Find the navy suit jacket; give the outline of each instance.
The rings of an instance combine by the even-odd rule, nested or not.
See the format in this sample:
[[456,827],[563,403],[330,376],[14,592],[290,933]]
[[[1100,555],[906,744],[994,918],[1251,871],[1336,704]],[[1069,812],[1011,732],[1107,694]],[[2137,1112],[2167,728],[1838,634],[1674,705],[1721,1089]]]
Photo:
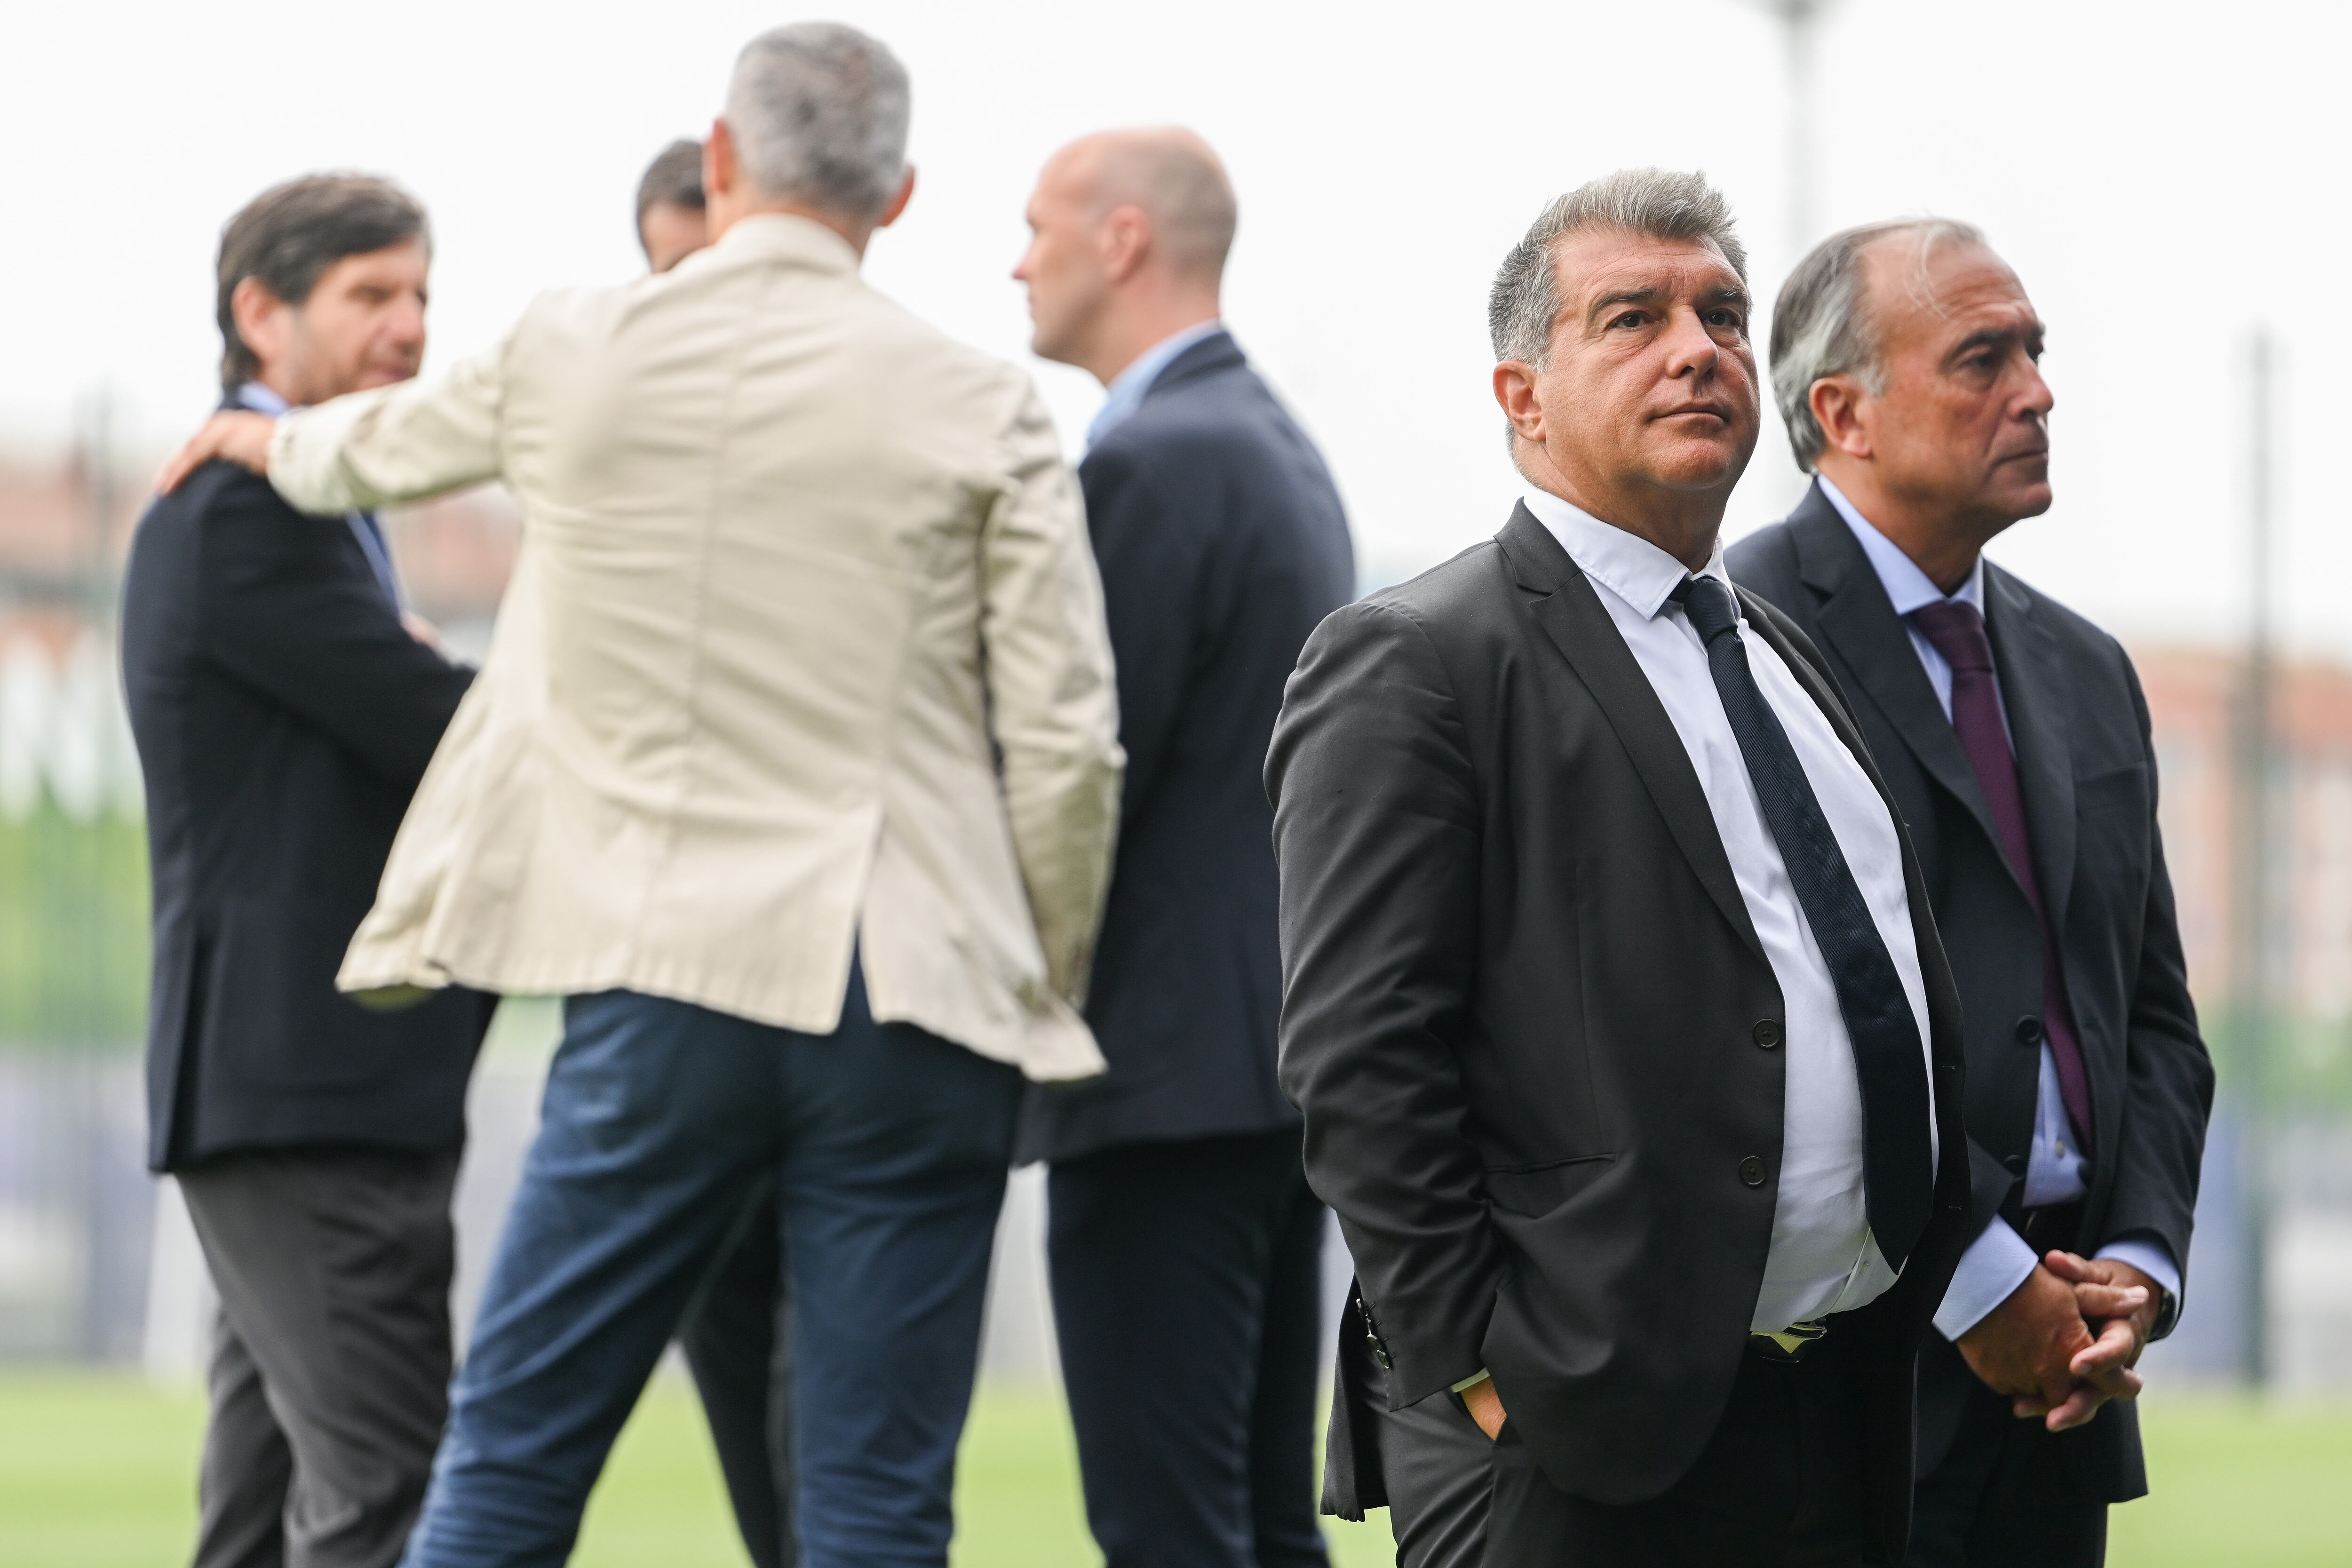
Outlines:
[[463,1141],[465,1088],[494,999],[455,988],[405,1012],[373,1012],[339,994],[333,982],[347,943],[371,906],[394,834],[471,676],[408,637],[349,526],[295,514],[264,479],[216,461],[150,506],[134,536],[123,592],[122,653],[130,715],[145,780],[153,900],[153,965],[148,1046],[151,1166],[164,1171],[230,1151],[275,1147],[450,1148]]
[[1167,364],[1136,413],[1104,435],[1079,468],[1117,665],[1121,741],[1128,756],[1118,848],[1086,1013],[1110,1066],[1106,1076],[1076,1086],[1034,1089],[1024,1121],[1020,1158],[1065,1160],[1133,1142],[1276,1131],[1300,1124],[1275,1079],[1281,991],[1271,811],[1260,779],[1284,688],[1314,626],[1354,595],[1353,552],[1341,502],[1319,453],[1253,370],[1229,334],[1216,331]]

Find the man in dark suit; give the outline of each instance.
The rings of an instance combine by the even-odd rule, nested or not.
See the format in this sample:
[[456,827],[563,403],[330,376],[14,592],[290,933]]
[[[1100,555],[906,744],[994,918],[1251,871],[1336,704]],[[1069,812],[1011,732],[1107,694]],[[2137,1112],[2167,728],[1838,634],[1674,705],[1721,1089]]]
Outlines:
[[[199,1568],[256,1568],[279,1563],[380,1568],[397,1559],[417,1510],[444,1420],[451,1359],[447,1297],[455,1255],[448,1207],[464,1132],[464,1095],[491,999],[454,990],[408,1012],[371,1013],[334,988],[345,945],[366,912],[405,807],[469,681],[404,621],[384,541],[373,515],[306,520],[244,468],[214,462],[152,505],[136,532],[123,592],[123,657],[130,712],[145,777],[153,890],[154,965],[148,1055],[152,1167],[176,1175],[220,1297],[200,1486]],[[296,181],[258,196],[225,228],[217,272],[225,391],[231,405],[273,410],[414,375],[421,354],[428,243],[423,213],[407,195],[378,179],[335,175]]]
[[1213,152],[1189,132],[1164,130],[1090,136],[1049,161],[1027,211],[1034,237],[1014,275],[1028,285],[1038,353],[1087,369],[1108,388],[1079,471],[1118,668],[1121,742],[1128,758],[1118,850],[1086,1012],[1109,1070],[1084,1086],[1032,1090],[1019,1152],[1051,1162],[1049,1256],[1061,1357],[1076,1431],[1089,1522],[1110,1568],[1318,1568],[1327,1559],[1314,1512],[1312,1466],[1324,1212],[1300,1170],[1299,1121],[1275,1081],[1280,972],[1269,808],[1258,778],[1284,685],[1312,627],[1352,594],[1352,552],[1342,506],[1318,452],[1251,368],[1219,319],[1221,276],[1237,221],[1234,193]]
[[[2178,1310],[2213,1079],[2190,1002],[2156,815],[2157,778],[2147,707],[2128,658],[2109,636],[1980,556],[1990,538],[2051,506],[2041,322],[2017,278],[1967,225],[1931,219],[1869,226],[1825,240],[1790,276],[1773,318],[1773,380],[1800,464],[1819,477],[1797,511],[1730,552],[1734,577],[1783,610],[1815,641],[1847,694],[1916,844],[1965,1012],[1971,1237],[1921,1361],[1918,1515],[1910,1561],[1919,1565],[2095,1564],[2103,1560],[2106,1506],[2147,1490],[2134,1406],[2101,1404],[2148,1338],[2168,1331]],[[2140,1289],[2141,1307],[2115,1315],[2083,1299],[2088,1283]]]
[[1744,255],[1724,200],[1698,176],[1638,169],[1596,181],[1555,201],[1504,261],[1489,301],[1496,385],[1525,497],[1495,540],[1327,619],[1290,682],[1270,755],[1286,980],[1281,1078],[1305,1114],[1308,1176],[1338,1215],[1357,1266],[1335,1396],[1325,1505],[1346,1515],[1386,1502],[1405,1568],[1888,1563],[1909,1528],[1913,1360],[1961,1244],[1969,1169],[1960,1115],[1959,1014],[1914,859],[1843,698],[1801,633],[1724,576],[1717,530],[1759,428]]

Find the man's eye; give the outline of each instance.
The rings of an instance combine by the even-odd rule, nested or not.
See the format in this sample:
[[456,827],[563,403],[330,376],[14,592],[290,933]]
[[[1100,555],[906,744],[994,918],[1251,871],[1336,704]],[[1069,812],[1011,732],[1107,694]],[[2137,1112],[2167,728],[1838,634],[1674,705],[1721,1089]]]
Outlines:
[[1610,323],[1613,327],[1638,327],[1645,321],[1644,312],[1635,311],[1629,311],[1620,315]]
[[1710,312],[1707,318],[1709,324],[1732,330],[1740,330],[1745,324],[1738,311],[1726,308]]

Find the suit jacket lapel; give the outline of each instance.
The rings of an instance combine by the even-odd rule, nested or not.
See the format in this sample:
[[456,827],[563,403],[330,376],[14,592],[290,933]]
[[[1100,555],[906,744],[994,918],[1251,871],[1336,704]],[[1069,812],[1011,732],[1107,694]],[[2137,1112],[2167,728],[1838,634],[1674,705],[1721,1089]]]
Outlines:
[[1497,537],[1521,586],[1532,595],[1530,612],[1601,709],[1701,885],[1759,960],[1766,958],[1737,885],[1706,799],[1687,752],[1655,692],[1583,574],[1549,531],[1520,504]]
[[1836,650],[1864,698],[1874,705],[1931,778],[1963,805],[1995,847],[2002,843],[1980,787],[1905,627],[1868,558],[1844,521],[1816,486],[1790,521],[1804,580],[1822,598],[1818,613],[1822,636]]
[[2053,933],[2063,933],[2077,849],[2072,758],[2060,700],[2065,679],[2054,636],[2032,616],[2030,599],[2007,574],[1988,562],[1984,572],[1988,629],[2017,762],[2031,846],[2042,889],[2044,911]]

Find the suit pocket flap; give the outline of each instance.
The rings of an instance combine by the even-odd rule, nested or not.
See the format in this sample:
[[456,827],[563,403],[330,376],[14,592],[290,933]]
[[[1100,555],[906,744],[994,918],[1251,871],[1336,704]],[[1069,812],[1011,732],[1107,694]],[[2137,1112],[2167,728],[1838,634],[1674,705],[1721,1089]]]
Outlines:
[[1614,1159],[1612,1154],[1594,1153],[1529,1166],[1486,1170],[1484,1179],[1489,1198],[1497,1206],[1522,1215],[1538,1216],[1559,1206],[1593,1180]]

